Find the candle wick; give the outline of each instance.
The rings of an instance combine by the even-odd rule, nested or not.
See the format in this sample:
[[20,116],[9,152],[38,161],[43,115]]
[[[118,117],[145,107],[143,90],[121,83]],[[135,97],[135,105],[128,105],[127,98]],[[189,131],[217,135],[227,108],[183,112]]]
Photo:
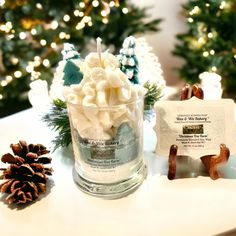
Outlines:
[[97,52],[98,54],[101,67],[103,67],[103,65],[101,55],[101,45],[102,39],[98,37],[97,40]]

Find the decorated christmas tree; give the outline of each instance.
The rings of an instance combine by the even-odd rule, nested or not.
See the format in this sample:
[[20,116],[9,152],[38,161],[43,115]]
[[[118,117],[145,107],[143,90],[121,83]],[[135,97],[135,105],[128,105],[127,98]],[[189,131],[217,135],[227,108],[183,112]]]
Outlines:
[[181,78],[190,83],[194,83],[199,81],[199,74],[206,71],[214,72],[222,76],[223,80],[223,84],[225,91],[231,93],[236,91],[236,29],[234,23],[236,20],[236,0],[189,0],[183,7],[183,12],[187,22],[188,29],[186,33],[177,35],[177,39],[179,40],[179,44],[175,46],[174,54],[184,59],[186,61],[179,70]]
[[93,40],[99,36],[103,38],[103,43],[110,48],[113,48],[114,52],[118,52],[124,39],[128,36],[149,31],[157,31],[160,19],[148,20],[148,16],[147,8],[139,8],[127,0],[116,0],[112,1],[108,0],[62,0],[58,1],[54,0],[31,1],[27,0],[1,0],[0,3],[0,117],[28,106],[27,97],[27,93],[31,77],[36,78],[35,75],[39,78],[44,79],[50,82],[53,76],[53,70],[60,59],[60,53],[64,42],[73,43],[78,51],[82,54],[86,53],[89,46],[93,45]]

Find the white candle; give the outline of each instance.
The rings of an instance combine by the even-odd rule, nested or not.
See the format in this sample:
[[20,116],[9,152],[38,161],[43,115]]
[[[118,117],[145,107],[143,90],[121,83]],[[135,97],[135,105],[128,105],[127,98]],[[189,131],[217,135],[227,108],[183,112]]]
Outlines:
[[221,76],[215,73],[211,72],[204,72],[200,74],[199,77],[201,80],[201,85],[204,92],[204,100],[212,100],[221,99],[222,94],[221,79],[222,79]]

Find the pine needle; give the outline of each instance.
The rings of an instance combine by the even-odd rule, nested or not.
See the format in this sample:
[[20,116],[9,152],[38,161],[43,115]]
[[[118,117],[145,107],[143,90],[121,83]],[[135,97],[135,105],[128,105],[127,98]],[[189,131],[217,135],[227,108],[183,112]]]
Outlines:
[[147,89],[147,93],[145,95],[144,99],[144,103],[145,109],[149,109],[152,108],[156,101],[158,101],[162,96],[162,88],[157,86],[159,85],[155,83],[150,83],[152,82],[148,81],[144,83],[143,87]]
[[66,103],[63,101],[59,99],[55,100],[54,100],[51,108],[49,112],[42,117],[42,120],[47,123],[47,126],[52,130],[56,131],[58,134],[52,142],[53,142],[54,146],[53,151],[61,147],[66,147],[72,142],[71,138],[71,134],[70,125]]

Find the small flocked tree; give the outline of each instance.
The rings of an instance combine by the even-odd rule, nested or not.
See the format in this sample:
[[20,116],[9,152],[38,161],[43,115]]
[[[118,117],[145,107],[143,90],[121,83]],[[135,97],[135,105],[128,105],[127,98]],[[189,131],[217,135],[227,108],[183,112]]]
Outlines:
[[121,65],[121,69],[129,78],[132,83],[137,84],[139,83],[138,76],[138,64],[139,64],[135,53],[136,41],[134,37],[132,36],[130,36],[125,39],[119,54],[118,57]]
[[79,84],[83,77],[83,75],[79,68],[73,61],[73,59],[80,59],[80,55],[79,54],[75,49],[73,45],[71,44],[66,43],[62,52],[63,55],[65,60],[67,61],[64,67],[64,77],[63,75],[64,84],[65,86],[69,86],[72,84]]

